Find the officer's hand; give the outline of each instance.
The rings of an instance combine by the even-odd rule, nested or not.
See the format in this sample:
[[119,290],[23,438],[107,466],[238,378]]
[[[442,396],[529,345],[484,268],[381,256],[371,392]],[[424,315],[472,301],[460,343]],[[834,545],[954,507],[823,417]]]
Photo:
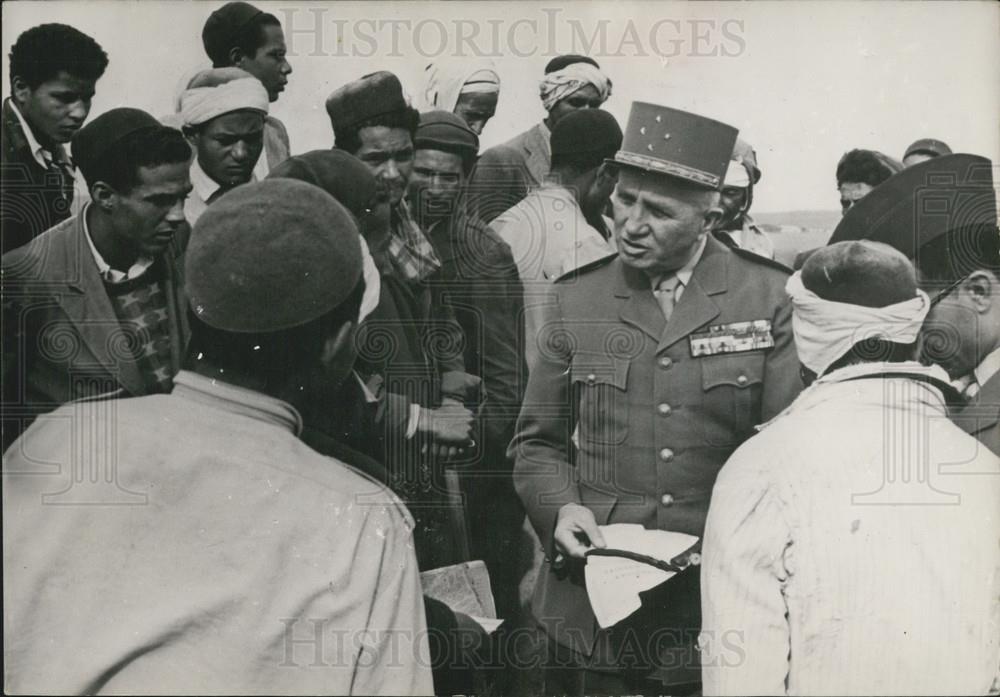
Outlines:
[[438,444],[460,447],[470,445],[474,413],[460,404],[449,402],[435,409],[421,408],[417,427],[418,431],[428,434]]
[[561,554],[571,558],[584,559],[586,551],[592,547],[606,547],[606,543],[600,532],[592,511],[582,505],[570,503],[563,506],[559,512],[553,536],[556,550]]

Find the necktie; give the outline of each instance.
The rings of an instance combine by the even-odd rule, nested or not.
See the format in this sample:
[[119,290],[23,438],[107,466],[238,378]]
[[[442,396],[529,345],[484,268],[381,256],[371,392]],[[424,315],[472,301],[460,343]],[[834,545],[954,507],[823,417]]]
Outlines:
[[60,194],[68,207],[72,202],[74,193],[73,188],[74,180],[71,166],[67,161],[54,158],[46,152],[43,152],[43,158],[46,163],[46,168],[53,181],[59,183]]
[[661,280],[654,292],[665,318],[669,322],[671,316],[674,308],[676,291],[681,281],[674,273],[669,276]]

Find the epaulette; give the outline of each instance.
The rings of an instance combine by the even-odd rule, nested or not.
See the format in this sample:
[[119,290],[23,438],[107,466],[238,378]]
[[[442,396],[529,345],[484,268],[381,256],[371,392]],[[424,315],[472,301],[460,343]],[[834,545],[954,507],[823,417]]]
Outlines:
[[571,270],[557,277],[553,282],[556,283],[577,277],[592,270],[603,267],[618,257],[618,251],[607,254],[607,256],[595,260]]
[[731,251],[742,258],[761,264],[765,265],[789,275],[793,273],[793,270],[779,261],[762,256],[751,251],[734,246],[731,246]]

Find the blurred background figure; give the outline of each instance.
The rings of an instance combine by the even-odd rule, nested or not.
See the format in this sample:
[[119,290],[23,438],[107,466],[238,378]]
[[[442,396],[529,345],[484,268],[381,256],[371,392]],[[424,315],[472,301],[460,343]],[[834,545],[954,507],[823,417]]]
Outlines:
[[846,153],[837,164],[836,177],[842,213],[846,213],[855,203],[892,175],[902,170],[902,164],[878,151],[855,149]]
[[423,110],[427,111],[444,110],[460,116],[476,135],[481,135],[487,122],[495,115],[500,91],[500,79],[492,61],[485,60],[481,61],[472,60],[452,61],[441,60],[427,66],[424,73]]
[[539,87],[540,97],[547,116],[539,123],[508,141],[484,152],[470,181],[469,192],[471,212],[487,224],[525,197],[530,190],[539,186],[551,169],[551,156],[550,141],[552,130],[563,117],[575,110],[599,108],[611,96],[612,82],[601,70],[597,62],[590,57],[578,55],[563,55],[552,59],[547,66]]
[[714,234],[722,240],[770,259],[774,259],[774,245],[768,235],[755,224],[749,213],[753,200],[754,187],[760,180],[762,173],[758,166],[755,152],[750,144],[738,137],[719,198],[723,214]]
[[952,154],[952,150],[947,144],[942,141],[928,138],[918,140],[911,144],[906,150],[903,157],[902,163],[905,168],[933,158]]

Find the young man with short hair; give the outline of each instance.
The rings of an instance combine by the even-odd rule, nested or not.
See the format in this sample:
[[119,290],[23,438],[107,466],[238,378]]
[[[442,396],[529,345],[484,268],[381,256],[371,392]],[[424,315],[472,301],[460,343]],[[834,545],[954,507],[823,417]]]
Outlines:
[[89,113],[96,83],[108,65],[107,55],[93,39],[74,28],[63,24],[43,24],[23,32],[11,48],[10,59],[11,96],[4,101],[2,111],[2,191],[0,201],[2,220],[2,249],[4,253],[27,243],[40,234],[73,214],[75,166],[64,148],[82,126]]
[[[202,33],[203,45],[215,68],[235,67],[250,73],[264,85],[270,102],[275,102],[284,90],[293,69],[287,59],[287,49],[280,21],[272,14],[263,12],[251,4],[237,0],[225,4],[209,16]],[[257,172],[257,178],[262,179],[267,172],[289,156],[290,148],[287,130],[281,121],[270,115],[265,116],[264,155]]]
[[55,226],[25,246],[3,255],[4,363],[5,440],[8,444],[34,417],[69,401],[111,392],[131,396],[170,391],[187,341],[187,324],[183,308],[181,256],[189,233],[182,206],[191,188],[188,171],[192,150],[180,132],[163,126],[147,113],[135,109],[117,108],[103,114],[79,131],[74,140],[75,156],[90,189],[91,200],[79,214]]

